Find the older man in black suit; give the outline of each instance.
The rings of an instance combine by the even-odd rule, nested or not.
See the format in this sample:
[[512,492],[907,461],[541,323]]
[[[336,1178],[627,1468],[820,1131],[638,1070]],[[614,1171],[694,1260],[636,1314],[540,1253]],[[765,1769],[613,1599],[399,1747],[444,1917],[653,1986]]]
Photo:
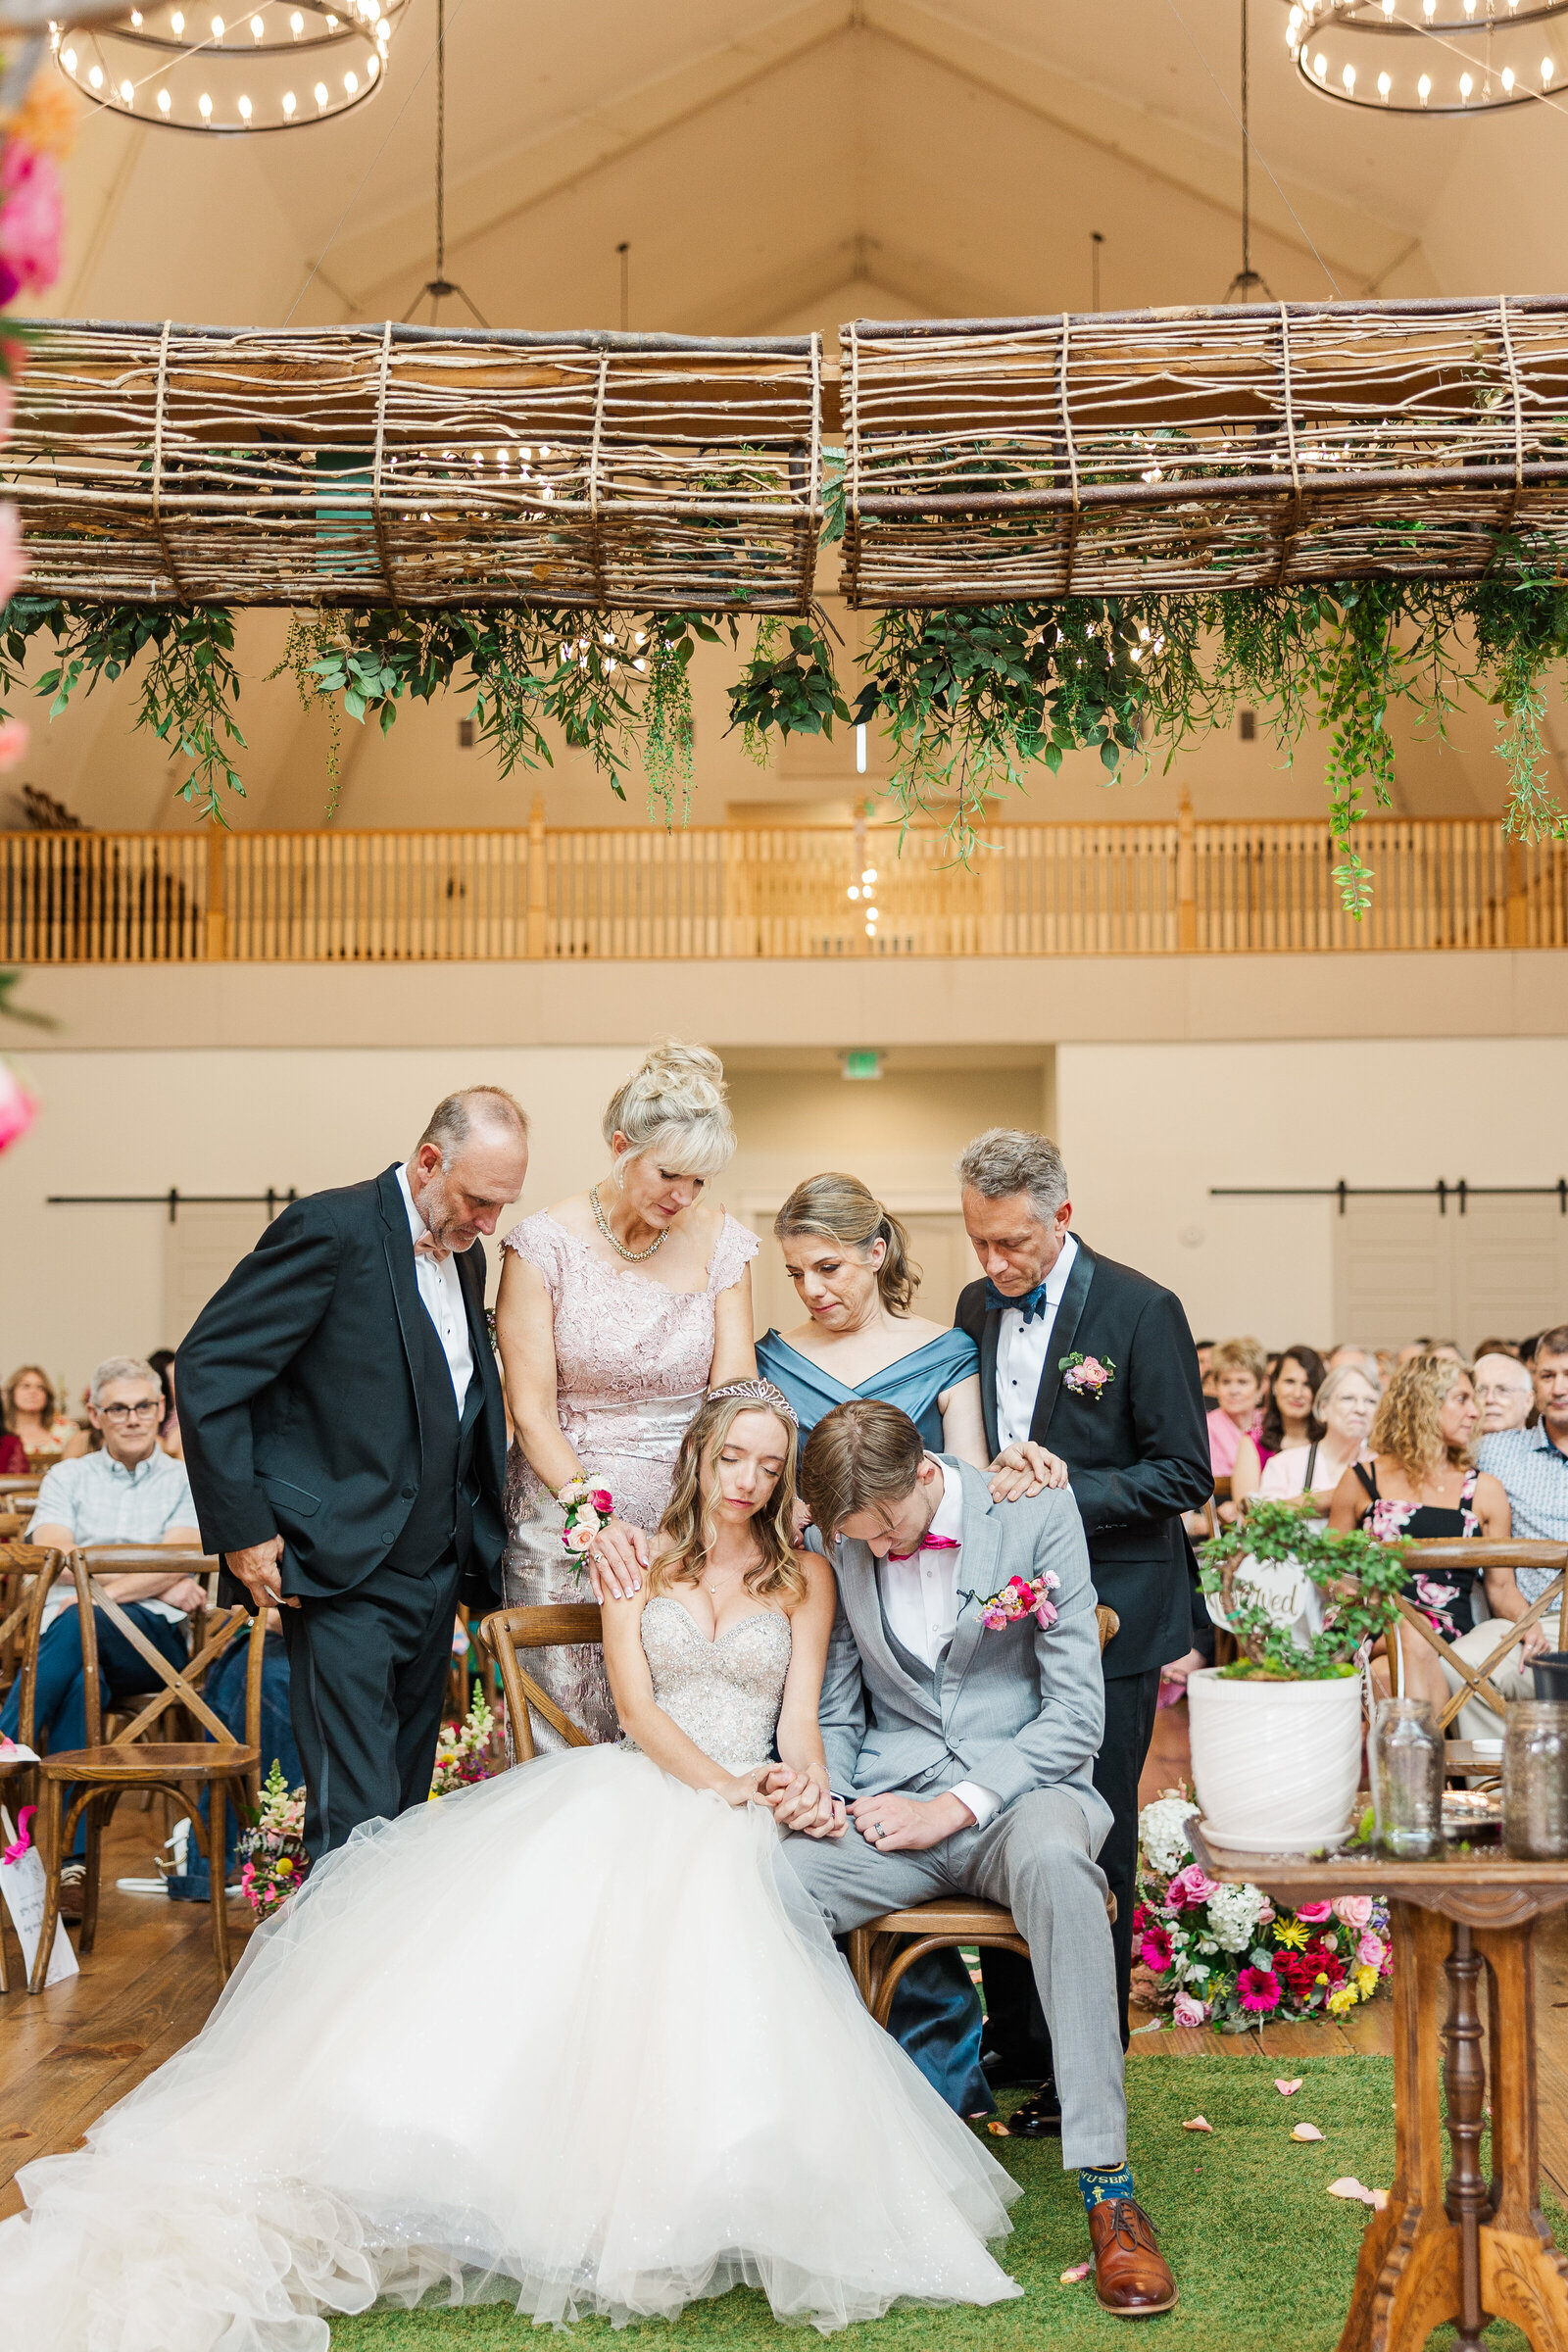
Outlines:
[[[1042,1135],[997,1128],[975,1139],[958,1163],[965,1227],[985,1274],[960,1294],[956,1322],[979,1344],[983,1411],[992,1451],[1029,1438],[1064,1458],[1088,1542],[1093,1582],[1099,1598],[1116,1611],[1121,1628],[1104,1652],[1105,1726],[1093,1781],[1112,1809],[1113,1826],[1099,1858],[1118,1906],[1113,1938],[1122,2032],[1126,2035],[1136,1878],[1138,1784],[1152,1734],[1161,1666],[1188,1653],[1192,1638],[1190,1550],[1181,1514],[1205,1502],[1213,1487],[1195,1345],[1181,1303],[1169,1290],[1093,1250],[1072,1229],[1066,1170],[1054,1144]],[[1027,1970],[1009,1954],[984,1956],[994,2080],[1043,2080],[1040,2093],[1014,2124],[1026,2132],[1053,2129],[1057,2115],[1049,2045]]]
[[459,1598],[497,1602],[504,1534],[505,1410],[484,1310],[484,1251],[478,1244],[521,1192],[528,1158],[526,1116],[504,1089],[476,1086],[439,1104],[412,1159],[368,1181],[309,1197],[286,1209],[204,1310],[178,1352],[178,1405],[187,1471],[207,1550],[220,1553],[253,1607],[280,1606],[290,1664],[292,1719],[307,1778],[306,1840],[313,1857],[344,1843],[358,1823],[393,1815],[428,1797]]

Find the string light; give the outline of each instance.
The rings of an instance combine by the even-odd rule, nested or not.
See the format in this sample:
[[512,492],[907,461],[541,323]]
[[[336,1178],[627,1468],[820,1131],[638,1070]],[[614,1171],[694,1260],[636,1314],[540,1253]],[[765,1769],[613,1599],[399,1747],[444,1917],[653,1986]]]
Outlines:
[[[393,35],[415,0],[351,0],[337,15],[287,4],[287,0],[256,0],[236,22],[206,11],[196,18],[160,0],[91,24],[65,12],[55,32],[54,51],[57,68],[92,104],[134,110],[137,90],[152,83],[157,101],[142,119],[179,128],[231,136],[282,129],[340,116],[368,99],[384,81]],[[300,88],[314,91],[315,114],[301,109]],[[303,51],[314,71],[302,85],[298,59]]]
[[1340,103],[1393,113],[1453,115],[1555,99],[1555,58],[1533,48],[1542,25],[1568,14],[1568,0],[1290,0],[1285,30],[1288,49],[1298,74],[1319,94]]

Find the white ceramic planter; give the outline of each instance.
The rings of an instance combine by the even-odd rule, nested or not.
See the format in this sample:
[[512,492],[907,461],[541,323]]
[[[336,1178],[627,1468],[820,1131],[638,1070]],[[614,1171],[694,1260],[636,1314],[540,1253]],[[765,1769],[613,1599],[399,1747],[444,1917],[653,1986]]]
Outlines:
[[1289,1683],[1225,1680],[1213,1669],[1201,1669],[1188,1678],[1192,1769],[1205,1838],[1214,1849],[1296,1853],[1337,1844],[1348,1833],[1359,1778],[1361,1747],[1361,1677]]

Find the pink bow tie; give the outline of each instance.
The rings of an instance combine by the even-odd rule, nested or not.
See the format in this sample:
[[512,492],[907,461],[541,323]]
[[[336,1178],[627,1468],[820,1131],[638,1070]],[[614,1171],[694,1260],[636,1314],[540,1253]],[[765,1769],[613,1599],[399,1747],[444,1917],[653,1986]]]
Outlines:
[[444,1265],[451,1252],[439,1245],[430,1233],[425,1232],[415,1242],[414,1249],[416,1256],[428,1256],[437,1266]]
[[928,1535],[916,1551],[906,1554],[898,1554],[890,1552],[887,1556],[890,1561],[902,1563],[918,1556],[918,1552],[926,1549],[956,1550],[960,1548],[959,1540]]

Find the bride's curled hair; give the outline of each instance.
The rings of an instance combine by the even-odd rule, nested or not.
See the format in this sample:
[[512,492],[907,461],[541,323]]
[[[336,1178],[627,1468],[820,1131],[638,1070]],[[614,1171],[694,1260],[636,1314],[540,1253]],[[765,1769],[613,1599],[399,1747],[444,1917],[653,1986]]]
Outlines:
[[709,1180],[717,1175],[731,1158],[736,1145],[721,1061],[710,1050],[668,1042],[655,1048],[612,1096],[604,1112],[602,1129],[607,1145],[620,1132],[635,1158],[655,1151],[673,1171]]
[[907,1315],[922,1275],[910,1256],[907,1235],[900,1220],[888,1211],[860,1180],[842,1172],[826,1172],[804,1181],[792,1192],[775,1218],[773,1233],[782,1243],[795,1236],[820,1237],[858,1253],[863,1260],[879,1239],[887,1245],[876,1278],[884,1306],[895,1316]]
[[[658,1592],[677,1582],[699,1582],[710,1556],[715,1531],[712,1495],[716,1483],[716,1460],[736,1420],[744,1414],[776,1409],[756,1394],[720,1393],[707,1399],[685,1431],[675,1464],[670,1499],[660,1525],[665,1547],[655,1557],[648,1574],[649,1591]],[[796,1602],[806,1597],[806,1581],[795,1557],[795,1518],[798,1431],[793,1415],[781,1409],[775,1413],[784,1434],[783,1462],[771,1495],[750,1520],[760,1557],[743,1576],[744,1588],[760,1601],[782,1596]],[[710,1492],[703,1494],[705,1468]],[[755,1391],[765,1384],[745,1384]]]

